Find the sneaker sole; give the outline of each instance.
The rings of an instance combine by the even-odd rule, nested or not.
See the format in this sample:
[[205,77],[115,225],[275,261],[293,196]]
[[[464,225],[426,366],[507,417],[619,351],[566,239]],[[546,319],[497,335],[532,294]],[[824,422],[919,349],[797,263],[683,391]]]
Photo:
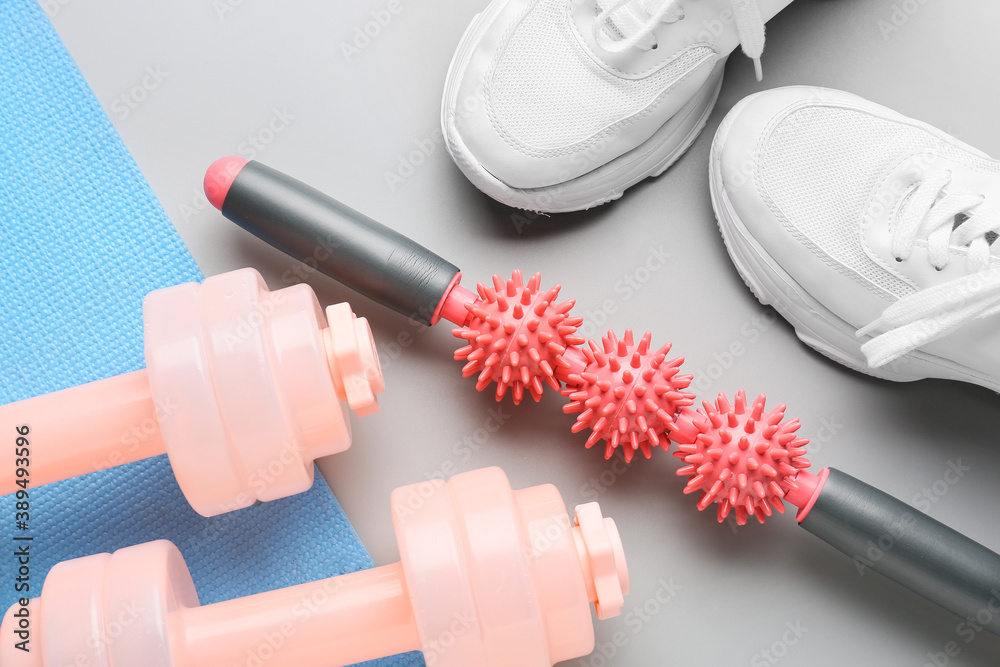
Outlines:
[[792,325],[797,337],[805,344],[838,363],[865,374],[887,380],[907,382],[930,378],[949,379],[972,383],[1000,392],[1000,383],[952,361],[917,350],[881,368],[870,368],[859,348],[869,338],[857,339],[854,327],[827,309],[796,282],[755,240],[732,206],[724,187],[719,158],[733,119],[756,95],[752,95],[739,102],[723,121],[713,141],[710,156],[710,190],[712,204],[726,249],[740,276],[761,304],[771,306]]
[[659,176],[675,162],[691,146],[703,129],[714,107],[721,88],[726,57],[717,62],[709,79],[694,97],[642,144],[592,171],[566,182],[535,189],[512,188],[495,177],[480,164],[468,149],[458,132],[454,120],[458,107],[458,92],[453,74],[466,66],[471,55],[473,39],[489,28],[503,6],[499,4],[475,16],[465,31],[449,67],[442,102],[442,127],[447,151],[465,176],[484,193],[506,205],[521,209],[550,213],[568,212],[589,209],[620,198],[626,189],[647,178]]

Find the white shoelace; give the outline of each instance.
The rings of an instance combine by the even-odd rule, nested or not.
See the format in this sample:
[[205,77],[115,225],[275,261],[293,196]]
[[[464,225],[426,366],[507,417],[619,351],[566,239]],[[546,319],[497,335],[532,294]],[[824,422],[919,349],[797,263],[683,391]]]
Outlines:
[[[597,0],[598,7],[601,11],[594,25],[594,41],[604,49],[615,54],[634,47],[648,50],[657,47],[653,32],[660,22],[671,23],[684,19],[682,0]],[[731,0],[734,19],[743,52],[753,60],[758,81],[762,80],[761,58],[765,40],[765,27],[756,0]],[[622,35],[622,39],[610,39],[604,29],[610,25]]]
[[[948,265],[950,245],[967,246],[968,274],[903,297],[886,309],[879,318],[856,332],[859,338],[876,330],[883,331],[860,347],[871,367],[876,368],[891,362],[914,350],[955,330],[970,321],[1000,312],[1000,267],[989,267],[991,257],[989,235],[1000,233],[1000,210],[991,205],[983,205],[983,195],[945,192],[951,180],[951,173],[943,170],[923,181],[910,196],[911,200],[892,231],[892,251],[900,261],[909,257],[918,238],[926,238],[929,261],[939,271]],[[956,228],[955,216],[966,216]]]

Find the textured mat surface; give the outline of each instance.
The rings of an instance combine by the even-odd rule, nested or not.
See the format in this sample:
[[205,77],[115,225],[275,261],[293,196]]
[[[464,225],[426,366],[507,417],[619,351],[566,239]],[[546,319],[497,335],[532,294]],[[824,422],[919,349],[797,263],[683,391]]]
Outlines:
[[[40,8],[30,0],[0,2],[0,247],[0,404],[142,368],[141,300],[148,291],[202,277],[120,139]],[[0,551],[8,555],[13,535],[33,535],[29,596],[38,596],[47,570],[60,561],[161,538],[176,542],[189,564],[203,604],[367,568],[373,564],[331,491],[319,475],[310,492],[210,519],[197,516],[182,496],[164,455],[156,458],[31,490],[31,518],[25,531],[15,527],[15,497],[0,497]],[[0,608],[14,603],[14,559],[0,555]],[[0,465],[13,465],[13,434],[0,434]],[[383,665],[423,664],[417,653],[377,662]]]

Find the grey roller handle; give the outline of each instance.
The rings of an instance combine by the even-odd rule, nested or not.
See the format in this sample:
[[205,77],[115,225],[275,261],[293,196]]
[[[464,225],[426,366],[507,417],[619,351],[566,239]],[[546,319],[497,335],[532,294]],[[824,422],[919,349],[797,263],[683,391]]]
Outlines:
[[1000,635],[1000,555],[900,501],[843,472],[831,468],[829,476],[815,504],[800,525],[853,559],[861,571],[874,570],[990,632]]
[[270,244],[341,282],[364,295],[423,324],[430,324],[432,316],[458,271],[457,267],[408,238],[301,182],[255,161],[250,161],[239,171],[228,190],[221,210],[224,216]]

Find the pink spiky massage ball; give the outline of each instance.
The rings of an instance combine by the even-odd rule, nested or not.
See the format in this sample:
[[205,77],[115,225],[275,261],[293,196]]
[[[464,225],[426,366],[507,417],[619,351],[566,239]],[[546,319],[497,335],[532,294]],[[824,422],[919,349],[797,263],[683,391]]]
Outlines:
[[605,458],[610,458],[617,447],[622,446],[626,462],[630,462],[638,450],[648,459],[654,446],[670,447],[667,432],[680,408],[692,405],[695,394],[684,391],[689,385],[693,376],[678,374],[684,357],[666,360],[672,345],[668,342],[653,352],[650,347],[651,334],[646,331],[638,344],[634,343],[633,332],[628,328],[620,341],[612,330],[602,338],[602,346],[591,340],[588,348],[581,348],[588,364],[583,371],[569,376],[563,394],[572,400],[562,409],[567,413],[579,413],[571,430],[575,433],[590,427],[592,431],[586,443],[587,449],[605,439]]
[[571,368],[563,355],[567,349],[582,344],[585,339],[576,333],[584,318],[568,315],[576,300],[554,303],[562,286],[556,285],[544,293],[540,292],[540,273],[535,273],[525,285],[521,272],[515,269],[509,281],[494,273],[492,287],[477,283],[478,300],[465,305],[471,316],[464,326],[452,330],[453,335],[466,340],[468,344],[454,352],[455,359],[467,361],[463,369],[463,377],[478,374],[477,390],[481,391],[493,382],[497,383],[496,397],[499,401],[510,388],[515,404],[520,404],[526,389],[535,401],[539,401],[545,384],[558,391],[562,386],[555,376],[558,370]]
[[703,492],[697,506],[702,511],[714,502],[719,502],[718,519],[721,523],[732,511],[739,525],[745,525],[749,516],[755,516],[761,524],[774,511],[784,512],[783,498],[789,490],[797,488],[794,479],[799,471],[809,467],[811,463],[805,458],[807,439],[797,437],[799,419],[783,421],[786,405],[780,404],[768,412],[764,411],[765,395],[760,393],[751,406],[747,405],[745,392],[741,389],[736,394],[734,404],[730,404],[724,393],[720,393],[714,405],[705,401],[701,409],[684,408],[671,426],[671,438],[679,444],[673,455],[688,464],[677,471],[677,475],[690,476],[684,493]]

